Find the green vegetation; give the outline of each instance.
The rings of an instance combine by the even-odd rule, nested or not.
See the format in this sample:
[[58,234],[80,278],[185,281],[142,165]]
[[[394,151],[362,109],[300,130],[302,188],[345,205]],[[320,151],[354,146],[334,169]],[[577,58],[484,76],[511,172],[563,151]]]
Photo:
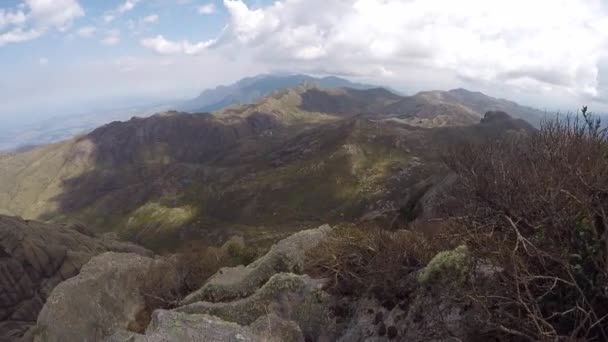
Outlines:
[[128,217],[126,227],[128,230],[132,230],[143,233],[152,226],[156,231],[163,232],[170,231],[189,223],[196,214],[196,210],[191,207],[183,207],[169,208],[153,202],[152,203],[148,203],[139,208]]
[[418,281],[423,284],[429,284],[438,281],[442,278],[444,279],[448,278],[450,281],[457,280],[463,281],[469,272],[470,270],[468,250],[466,246],[460,246],[455,249],[448,251],[443,251],[437,254],[417,276]]
[[[381,89],[367,90],[319,89],[308,85],[279,92],[254,104],[229,108],[213,115],[195,115],[173,113],[106,125],[80,138],[3,157],[0,161],[0,211],[54,222],[79,221],[101,232],[112,231],[157,251],[174,250],[186,239],[205,239],[217,245],[236,232],[270,241],[285,233],[326,223],[349,222],[368,213],[404,209],[411,220],[417,215],[416,203],[445,171],[436,152],[464,137],[479,135],[478,131],[464,127],[422,129],[383,120],[424,111],[426,117],[440,117],[441,113],[433,111],[433,98],[422,95],[405,99]],[[457,116],[471,118],[472,110],[455,103],[452,109],[461,111]],[[414,191],[419,195],[409,208],[401,208],[404,197],[410,197]],[[442,119],[442,125],[463,124]]]

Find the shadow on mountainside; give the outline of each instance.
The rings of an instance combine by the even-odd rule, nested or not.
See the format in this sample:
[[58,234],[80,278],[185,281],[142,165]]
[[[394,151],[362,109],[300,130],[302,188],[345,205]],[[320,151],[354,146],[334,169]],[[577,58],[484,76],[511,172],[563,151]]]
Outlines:
[[[248,234],[253,237],[286,233],[327,222],[354,221],[363,217],[403,217],[403,211],[411,212],[420,198],[447,174],[441,162],[441,153],[456,142],[468,139],[486,139],[510,129],[530,128],[525,122],[500,115],[489,116],[479,125],[467,127],[421,128],[364,116],[350,117],[323,123],[285,126],[275,115],[255,112],[246,116],[223,116],[219,118],[205,114],[188,114],[169,112],[148,118],[108,124],[78,139],[74,144],[93,144],[87,171],[62,182],[63,191],[56,199],[59,209],[47,213],[41,218],[54,221],[79,220],[102,231],[115,231],[123,237],[157,250],[176,247],[186,240],[201,239],[214,244],[222,243],[230,234]],[[314,89],[304,92],[302,107],[314,112],[331,111],[335,113],[354,111],[339,96],[329,105]],[[391,96],[391,92],[374,89],[365,91],[375,96],[367,102],[369,108]]]

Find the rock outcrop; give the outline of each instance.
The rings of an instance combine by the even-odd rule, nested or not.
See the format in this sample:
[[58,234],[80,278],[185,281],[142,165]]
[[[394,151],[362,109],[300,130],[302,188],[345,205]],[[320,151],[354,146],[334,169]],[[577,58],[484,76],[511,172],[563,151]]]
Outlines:
[[450,290],[476,273],[488,279],[493,273],[485,269],[478,269],[470,262],[466,247],[440,253],[424,268],[404,276],[404,286],[409,290],[392,299],[380,299],[371,294],[359,299],[335,297],[324,291],[325,280],[312,278],[301,273],[307,252],[325,238],[331,229],[328,225],[316,229],[300,232],[276,244],[266,255],[247,267],[225,268],[212,277],[202,289],[189,296],[189,300],[170,310],[160,309],[154,311],[147,329],[138,324],[146,320],[138,315],[147,311],[141,289],[146,273],[157,260],[135,254],[105,253],[90,260],[82,269],[79,275],[63,282],[55,288],[40,313],[36,327],[30,331],[34,342],[84,341],[127,342],[204,341],[244,341],[248,342],[311,341],[447,341],[451,339],[471,340],[470,332],[483,330],[478,326],[471,329],[475,310],[471,304],[454,299]]
[[331,230],[330,225],[324,225],[318,228],[299,232],[275,244],[268,253],[248,266],[243,266],[223,268],[216,274],[199,290],[188,296],[182,301],[182,306],[199,301],[207,301],[214,302],[231,300],[251,295],[274,275],[281,272],[302,273],[304,261],[306,251],[313,248],[326,237]]
[[298,326],[293,322],[284,320],[273,314],[263,316],[247,327],[232,322],[228,322],[213,316],[202,314],[187,314],[174,311],[158,310],[153,313],[152,320],[144,336],[139,334],[126,331],[120,331],[106,339],[105,342],[160,342],[173,341],[240,342],[304,342],[304,338]]
[[97,237],[83,226],[77,225],[55,225],[23,220],[16,217],[0,216],[0,341],[13,341],[24,334],[36,322],[37,316],[54,287],[63,281],[77,275],[82,266],[94,256],[107,251],[132,252],[144,255],[150,253],[143,248],[106,237]]
[[322,290],[322,281],[314,280],[307,276],[301,276],[289,273],[281,273],[275,275],[261,288],[250,296],[234,301],[222,303],[198,302],[175,309],[178,311],[191,314],[208,314],[216,316],[228,321],[244,325],[251,324],[269,312],[277,315],[284,319],[297,323],[307,339],[312,340],[326,339],[331,336],[333,323],[329,309],[330,299],[329,295]]
[[141,281],[155,259],[134,254],[108,252],[94,258],[82,268],[79,275],[63,282],[54,289],[39,315],[37,324],[32,333],[34,342],[98,341],[121,329],[126,329],[137,319],[136,315],[144,309],[144,299],[140,293]]
[[[169,310],[155,310],[143,335],[133,331],[142,331],[140,314],[146,311],[144,299],[141,292],[146,273],[157,260],[135,254],[105,253],[90,260],[82,269],[79,275],[63,282],[55,288],[40,313],[36,327],[31,330],[30,340],[37,342],[81,341],[132,341],[136,342],[177,341],[328,341],[335,339],[335,324],[330,311],[330,296],[321,289],[324,281],[297,274],[302,271],[306,252],[318,244],[332,228],[326,225],[316,229],[300,232],[278,243],[263,257],[248,267],[225,268],[209,280],[216,292],[224,296],[215,296],[216,302],[194,300],[188,304]],[[248,270],[241,277],[233,276],[229,282],[221,275],[228,274],[236,275],[236,270]]]

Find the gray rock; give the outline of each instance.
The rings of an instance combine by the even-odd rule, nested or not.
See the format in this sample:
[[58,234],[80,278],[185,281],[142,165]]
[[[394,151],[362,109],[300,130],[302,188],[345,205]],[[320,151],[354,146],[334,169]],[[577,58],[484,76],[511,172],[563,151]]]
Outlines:
[[[354,314],[343,331],[338,341],[343,342],[373,342],[400,341],[427,342],[470,341],[476,333],[483,332],[485,328],[478,319],[479,309],[463,298],[456,300],[455,292],[465,278],[491,282],[498,270],[484,262],[469,268],[464,275],[463,266],[468,263],[464,258],[467,249],[460,247],[450,251],[441,252],[424,268],[408,275],[405,279],[412,291],[408,297],[398,302],[388,311],[379,300],[372,298],[361,299],[354,306]],[[388,334],[390,328],[393,334]]]
[[52,342],[75,341],[89,342],[98,341],[120,329],[126,329],[131,322],[135,321],[136,314],[144,308],[144,301],[140,293],[141,281],[154,259],[134,254],[125,254],[109,252],[93,258],[82,268],[80,274],[63,282],[54,288],[39,315],[37,324],[32,333],[35,342]]
[[274,274],[282,272],[301,273],[303,269],[304,260],[306,252],[313,248],[326,237],[331,230],[330,225],[324,225],[318,228],[299,232],[275,244],[268,253],[248,266],[243,266],[223,268],[210,278],[208,282],[199,290],[189,295],[182,302],[182,306],[199,301],[208,301],[215,302],[231,300],[248,296],[252,294],[270,279]]
[[107,251],[118,251],[133,252],[145,255],[152,254],[140,247],[127,243],[123,243],[112,239],[96,237],[82,225],[70,225],[48,224],[0,215],[0,341],[6,340],[13,341],[21,336],[35,324],[38,315],[52,289],[62,281],[78,274],[80,268],[94,256]]
[[275,315],[268,315],[261,317],[250,326],[242,326],[238,324],[225,321],[213,316],[202,314],[188,314],[172,311],[158,310],[153,313],[152,320],[146,331],[145,335],[124,331],[120,331],[106,339],[105,342],[167,342],[171,341],[230,342],[304,342],[303,334],[295,323],[283,320]]
[[230,302],[222,303],[198,302],[174,309],[177,311],[192,314],[209,314],[242,325],[252,324],[261,317],[272,313],[286,320],[293,321],[298,324],[304,335],[314,340],[327,339],[334,333],[334,322],[330,315],[329,308],[329,295],[321,290],[323,282],[318,280],[314,280],[307,276],[284,273],[273,275],[268,282],[251,296]]

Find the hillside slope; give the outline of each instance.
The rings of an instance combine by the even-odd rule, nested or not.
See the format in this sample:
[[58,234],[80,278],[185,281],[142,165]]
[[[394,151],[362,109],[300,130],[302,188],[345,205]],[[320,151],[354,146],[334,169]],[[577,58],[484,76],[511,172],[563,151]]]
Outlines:
[[487,132],[498,134],[511,129],[528,129],[526,122],[509,119],[479,123],[482,114],[460,103],[424,94],[404,98],[380,88],[364,90],[342,89],[325,89],[307,85],[277,92],[255,104],[228,108],[212,115],[170,112],[143,119],[112,123],[76,139],[15,154],[0,157],[0,207],[2,212],[53,221],[78,220],[104,231],[112,230],[152,248],[173,248],[186,239],[201,239],[216,243],[236,232],[254,237],[284,233],[287,226],[294,230],[324,222],[352,221],[361,218],[397,212],[442,178],[445,172],[440,162],[440,153],[457,140],[474,138]]

